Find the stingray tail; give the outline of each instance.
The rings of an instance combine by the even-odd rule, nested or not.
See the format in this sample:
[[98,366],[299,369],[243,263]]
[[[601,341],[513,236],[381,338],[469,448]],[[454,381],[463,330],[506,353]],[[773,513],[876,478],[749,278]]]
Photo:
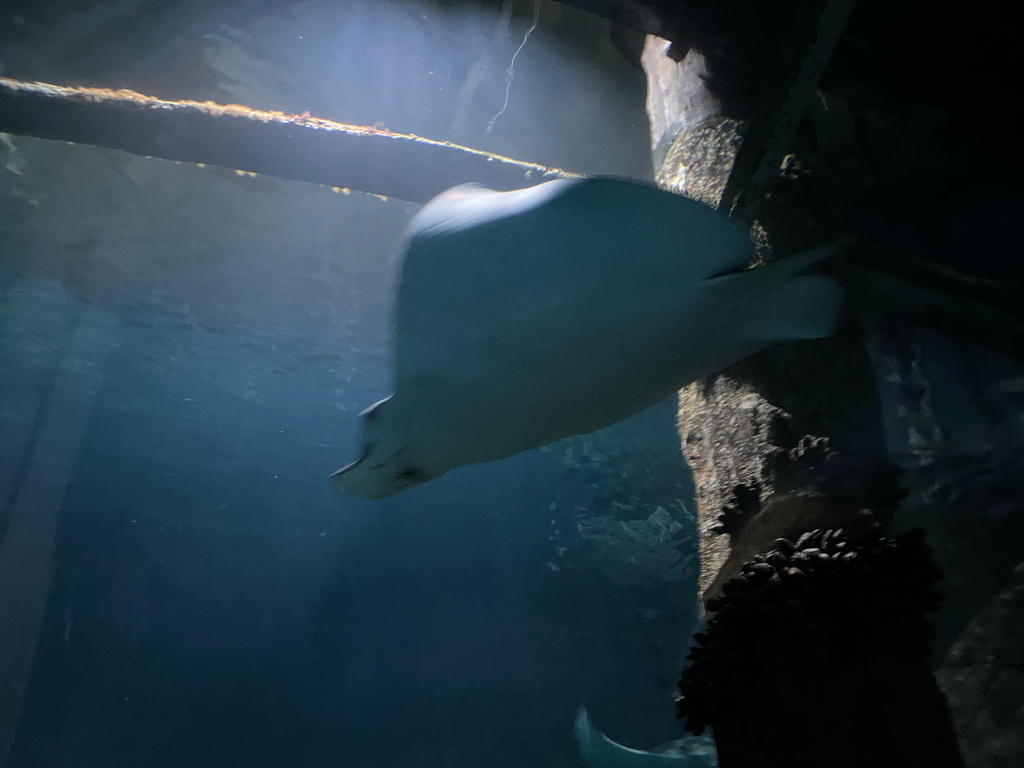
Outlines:
[[843,293],[839,285],[833,278],[822,275],[803,275],[792,278],[774,291],[754,301],[750,307],[750,315],[745,330],[745,336],[751,340],[778,341],[825,338],[832,335],[839,319]]
[[628,748],[615,742],[593,727],[585,706],[580,705],[575,722],[575,735],[580,752],[587,768],[699,768],[703,764],[682,756],[665,755]]
[[853,238],[842,238],[815,247],[768,263],[764,265],[751,268],[746,265],[740,268],[729,269],[710,276],[710,280],[745,274],[755,269],[770,269],[783,274],[796,275],[806,271],[816,264],[827,260],[844,252],[853,242]]
[[717,278],[744,297],[745,315],[743,323],[743,337],[754,342],[769,342],[828,337],[833,333],[838,322],[843,301],[843,291],[838,281],[824,274],[805,274],[811,267],[832,257],[845,248],[846,241],[837,241],[761,266]]

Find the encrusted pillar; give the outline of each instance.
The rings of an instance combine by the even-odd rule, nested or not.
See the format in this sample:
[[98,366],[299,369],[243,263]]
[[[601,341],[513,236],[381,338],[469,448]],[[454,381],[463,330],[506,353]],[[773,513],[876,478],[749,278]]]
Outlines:
[[941,576],[920,529],[888,540],[873,531],[851,537],[842,530],[818,530],[806,532],[794,542],[783,539],[724,584],[724,595],[709,601],[715,613],[690,656],[693,663],[681,673],[679,712],[693,732],[712,724],[721,766],[856,768],[871,766],[954,768],[962,765],[944,697],[935,684],[930,660],[933,631],[927,614],[937,609],[941,598],[933,586]]
[[[946,705],[930,667],[931,634],[928,613],[937,604],[932,588],[938,570],[921,538],[891,541],[881,538],[903,494],[889,460],[874,377],[858,316],[848,311],[832,339],[786,343],[769,349],[679,392],[678,431],[696,485],[701,554],[700,592],[710,620],[708,634],[698,635],[695,666],[682,674],[680,713],[694,732],[712,726],[722,768],[756,765],[819,768],[872,764],[962,766]],[[835,219],[820,216],[827,202],[808,210],[789,204],[801,198],[781,193],[764,206],[765,194],[785,175],[809,170],[789,149],[830,49],[850,9],[839,1],[816,3],[793,24],[794,38],[786,43],[759,90],[762,98],[746,113],[724,113],[712,88],[730,84],[729,60],[704,58],[699,40],[682,57],[662,40],[649,37],[643,59],[649,82],[648,101],[658,184],[711,205],[727,206],[752,229],[759,259],[774,259],[844,234]],[[817,561],[823,555],[829,564],[798,567],[788,559]],[[879,581],[875,572],[882,562],[890,578]],[[752,69],[746,61],[736,76],[748,76]]]

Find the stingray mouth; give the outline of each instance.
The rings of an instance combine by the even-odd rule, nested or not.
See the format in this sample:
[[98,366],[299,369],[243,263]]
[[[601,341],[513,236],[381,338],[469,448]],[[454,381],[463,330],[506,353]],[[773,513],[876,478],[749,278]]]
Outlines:
[[407,443],[401,424],[397,425],[391,396],[368,407],[360,414],[362,430],[361,438],[362,446],[358,460],[332,473],[331,478],[335,485],[347,494],[363,498],[376,499],[389,497],[433,479],[438,474],[427,470],[413,457],[413,451]]
[[[345,493],[362,498],[377,499],[389,497],[433,479],[434,475],[406,462],[374,462],[364,450],[364,457],[338,470],[331,475],[331,480]],[[398,459],[396,454],[392,459]]]
[[361,498],[374,499],[384,498],[393,495],[401,490],[392,488],[389,484],[382,482],[382,475],[368,468],[368,464],[362,459],[343,467],[332,474],[331,479],[334,485],[347,494]]

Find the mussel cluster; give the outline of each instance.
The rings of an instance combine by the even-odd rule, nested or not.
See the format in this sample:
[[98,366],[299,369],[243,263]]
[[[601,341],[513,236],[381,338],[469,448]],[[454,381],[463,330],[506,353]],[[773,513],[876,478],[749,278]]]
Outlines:
[[740,531],[743,525],[760,511],[761,507],[759,485],[755,484],[737,484],[732,490],[730,501],[722,507],[717,523],[710,529],[713,534],[723,534],[727,533],[734,536]]
[[724,584],[722,594],[707,601],[707,610],[713,613],[705,632],[698,633],[679,682],[677,716],[686,719],[686,728],[697,735],[731,709],[754,696],[769,707],[771,691],[751,691],[751,681],[765,679],[756,667],[789,657],[794,647],[826,648],[837,665],[883,648],[885,657],[902,659],[932,652],[933,631],[927,614],[938,609],[943,598],[934,586],[941,576],[921,528],[886,539],[876,529],[852,539],[841,529],[818,529],[804,533],[795,542],[779,538],[772,550],[742,565],[742,573]]

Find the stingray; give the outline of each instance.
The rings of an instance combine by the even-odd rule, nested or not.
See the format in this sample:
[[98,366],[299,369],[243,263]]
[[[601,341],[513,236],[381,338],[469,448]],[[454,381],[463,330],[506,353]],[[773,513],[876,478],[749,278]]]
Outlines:
[[580,706],[574,725],[574,733],[580,754],[588,768],[717,768],[718,762],[713,746],[706,737],[687,737],[666,743],[649,752],[627,747],[614,741],[593,726],[586,709]]
[[361,457],[332,476],[344,491],[363,498],[386,498],[464,465],[496,460],[616,423],[656,403],[683,386],[710,375],[778,341],[826,337],[834,331],[842,296],[834,279],[805,271],[832,250],[828,246],[749,269],[755,250],[747,231],[720,211],[648,184],[609,178],[558,179],[524,189],[500,193],[473,184],[456,187],[431,200],[410,221],[392,315],[392,395],[361,412]]

